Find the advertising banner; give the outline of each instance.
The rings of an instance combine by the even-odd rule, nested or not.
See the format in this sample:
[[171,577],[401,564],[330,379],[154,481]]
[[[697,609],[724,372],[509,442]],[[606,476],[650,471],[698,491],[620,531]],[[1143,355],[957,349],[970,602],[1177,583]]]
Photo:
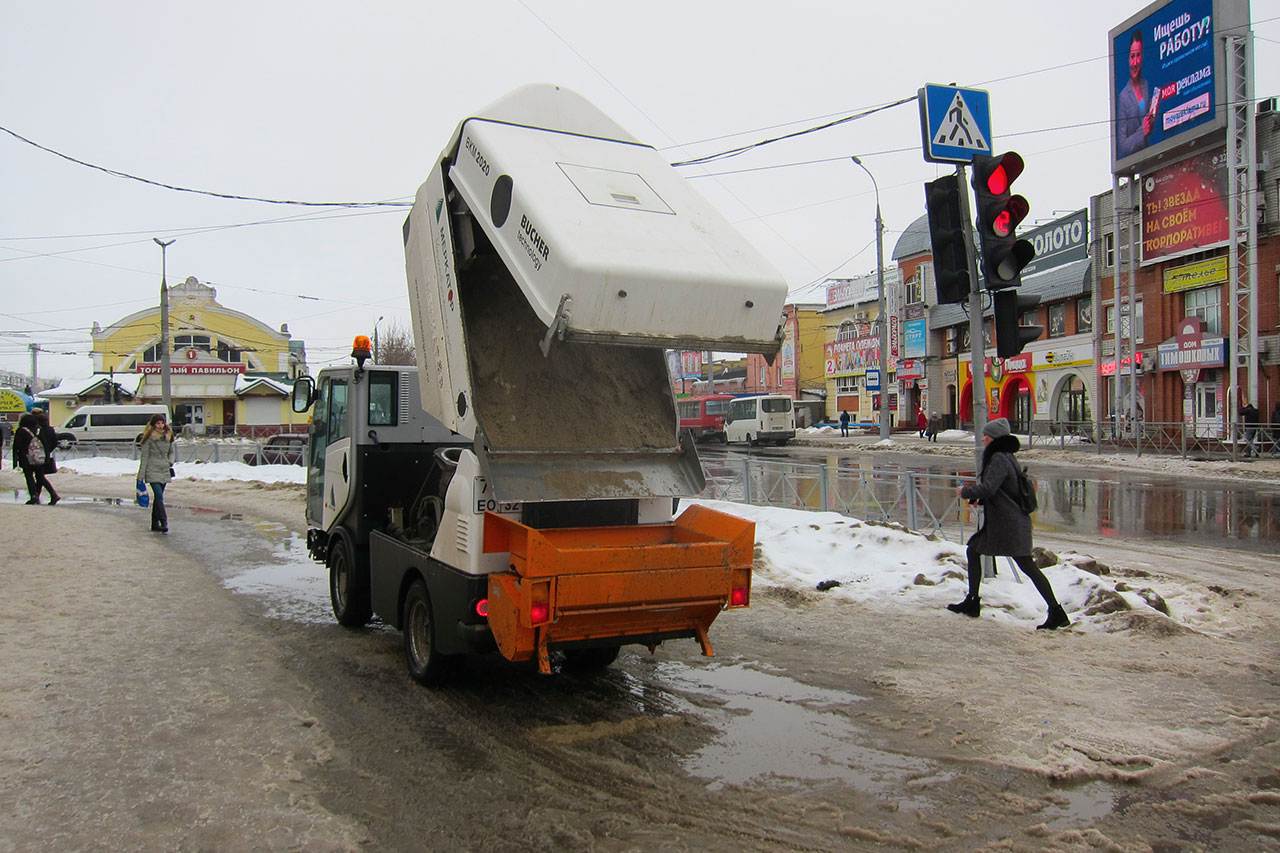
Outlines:
[[878,336],[866,336],[847,341],[828,343],[824,344],[825,366],[825,376],[832,377],[863,371],[868,367],[878,367],[880,362],[880,350]]
[[1216,67],[1214,0],[1170,0],[1136,20],[1132,19],[1111,31],[1111,101],[1113,136],[1113,173],[1123,170],[1178,143],[1191,140],[1197,127],[1204,131],[1217,126],[1217,77],[1223,70]]
[[1083,209],[1023,234],[1022,238],[1031,242],[1035,250],[1035,257],[1022,271],[1023,277],[1088,258],[1088,218],[1087,211]]
[[1228,280],[1228,257],[1223,256],[1180,266],[1168,268],[1163,271],[1163,292],[1172,293],[1217,284],[1225,284]]
[[904,335],[904,350],[903,354],[906,359],[916,359],[925,357],[926,351],[927,320],[924,318],[907,320],[903,323]]
[[1144,177],[1142,181],[1142,263],[1146,264],[1227,243],[1229,239],[1227,170],[1225,147],[1199,153],[1160,169]]
[[[175,375],[229,375],[242,374],[247,370],[243,363],[205,364],[186,364],[176,363],[170,365],[170,374]],[[140,363],[138,367],[138,372],[148,375],[157,375],[161,373],[163,366],[159,363]]]

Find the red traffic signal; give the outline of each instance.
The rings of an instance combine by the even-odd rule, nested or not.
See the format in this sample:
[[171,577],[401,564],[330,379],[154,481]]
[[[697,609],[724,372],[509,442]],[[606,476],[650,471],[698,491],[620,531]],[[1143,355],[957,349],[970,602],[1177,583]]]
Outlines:
[[1024,161],[1015,151],[996,156],[974,156],[972,186],[975,191],[980,249],[980,266],[987,289],[996,290],[1020,286],[1020,271],[1036,256],[1030,242],[1016,238],[1016,229],[1029,213],[1029,204],[1023,196],[1010,194],[1011,185],[1023,173]]

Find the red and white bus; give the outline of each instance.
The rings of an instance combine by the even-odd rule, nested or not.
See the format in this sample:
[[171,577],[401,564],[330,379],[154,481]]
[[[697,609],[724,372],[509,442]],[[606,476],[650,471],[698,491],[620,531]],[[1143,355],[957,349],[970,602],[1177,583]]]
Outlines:
[[713,394],[680,398],[676,400],[680,429],[689,429],[695,441],[706,440],[725,441],[725,419],[730,403],[735,398],[731,394]]

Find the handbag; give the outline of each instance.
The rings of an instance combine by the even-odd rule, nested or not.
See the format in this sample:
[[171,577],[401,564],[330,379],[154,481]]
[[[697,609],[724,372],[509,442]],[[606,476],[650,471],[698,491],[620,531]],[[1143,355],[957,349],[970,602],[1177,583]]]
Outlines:
[[142,480],[137,480],[135,484],[136,487],[135,500],[138,506],[145,508],[149,506],[149,496],[147,492],[146,487]]

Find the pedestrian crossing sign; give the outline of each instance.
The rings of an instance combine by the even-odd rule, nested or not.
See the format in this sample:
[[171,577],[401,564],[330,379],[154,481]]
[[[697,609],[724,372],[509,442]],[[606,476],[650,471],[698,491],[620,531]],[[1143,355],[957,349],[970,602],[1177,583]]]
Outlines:
[[924,157],[926,161],[944,163],[967,163],[972,161],[975,155],[990,155],[992,151],[990,122],[989,97],[987,91],[932,84],[927,84],[918,93]]

